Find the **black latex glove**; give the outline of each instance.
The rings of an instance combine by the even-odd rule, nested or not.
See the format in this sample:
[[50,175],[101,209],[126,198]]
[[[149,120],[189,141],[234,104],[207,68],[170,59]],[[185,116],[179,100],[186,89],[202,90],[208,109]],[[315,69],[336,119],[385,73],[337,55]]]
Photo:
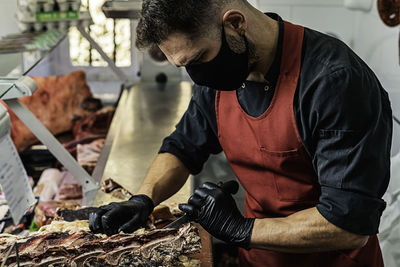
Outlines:
[[248,249],[255,218],[244,218],[238,209],[234,200],[231,194],[225,191],[218,185],[211,183],[206,183],[194,191],[194,194],[190,197],[187,204],[180,204],[179,208],[187,214],[193,220],[197,222],[212,235],[226,242]]
[[153,201],[147,195],[134,195],[130,200],[118,203],[114,202],[104,206],[99,207],[98,211],[90,213],[89,218],[89,227],[92,232],[97,233],[104,233],[109,236],[121,232],[130,233],[136,230],[145,224],[154,207]]

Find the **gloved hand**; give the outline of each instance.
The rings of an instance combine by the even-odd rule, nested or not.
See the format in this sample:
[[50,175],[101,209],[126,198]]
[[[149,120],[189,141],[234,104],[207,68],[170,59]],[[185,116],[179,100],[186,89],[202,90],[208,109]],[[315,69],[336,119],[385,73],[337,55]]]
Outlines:
[[130,233],[134,231],[145,224],[149,216],[152,212],[154,208],[154,203],[147,195],[135,195],[130,198],[130,200],[118,203],[114,202],[104,206],[99,207],[98,211],[90,213],[89,218],[89,227],[92,232],[97,233],[104,233],[109,236],[121,232]]
[[179,208],[187,214],[193,220],[197,222],[212,235],[226,242],[248,249],[255,218],[244,218],[238,209],[231,193],[224,191],[220,186],[213,183],[206,183],[194,191],[194,194],[190,197],[187,204],[180,204]]

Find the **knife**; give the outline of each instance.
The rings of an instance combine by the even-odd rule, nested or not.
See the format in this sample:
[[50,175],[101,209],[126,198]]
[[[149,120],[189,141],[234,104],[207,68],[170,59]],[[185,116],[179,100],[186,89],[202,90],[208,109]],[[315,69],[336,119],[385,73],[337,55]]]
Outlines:
[[[239,183],[233,180],[232,180],[225,183],[219,182],[218,184],[224,192],[232,194],[236,194],[239,188]],[[176,229],[180,227],[180,226],[191,221],[190,217],[186,214],[176,220],[165,226],[162,228],[165,229],[169,228]]]

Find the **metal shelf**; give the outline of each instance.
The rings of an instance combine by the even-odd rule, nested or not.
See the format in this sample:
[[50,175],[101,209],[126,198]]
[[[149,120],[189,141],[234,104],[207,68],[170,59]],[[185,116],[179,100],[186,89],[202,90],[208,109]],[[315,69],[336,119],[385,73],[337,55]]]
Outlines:
[[6,63],[6,66],[0,67],[0,77],[7,78],[18,78],[26,75],[34,68],[49,54],[54,50],[67,35],[67,31],[53,30],[52,31],[40,33],[29,33],[15,34],[6,36],[0,40],[0,62]]
[[[96,182],[76,161],[36,117],[22,104],[18,98],[25,95],[31,95],[22,90],[26,87],[22,82],[27,74],[38,66],[42,62],[46,63],[45,58],[49,56],[67,35],[67,31],[51,31],[40,34],[33,33],[10,35],[2,40],[3,48],[0,41],[0,50],[4,51],[0,55],[0,60],[4,62],[2,57],[12,57],[17,60],[11,60],[12,64],[9,64],[7,68],[0,68],[0,97],[22,121],[36,136],[75,178],[82,185],[84,197],[84,204],[91,205],[99,186]],[[76,27],[82,34],[109,64],[109,66],[115,73],[125,84],[129,84],[129,78],[121,70],[117,68],[112,60],[106,55],[102,49],[91,37],[86,31],[82,23],[78,23]],[[107,161],[109,150],[108,142],[104,151],[104,155],[100,158],[101,162]],[[13,40],[21,40],[14,47],[12,44]],[[28,60],[25,53],[33,53]],[[33,92],[36,84],[32,85],[28,82]],[[96,171],[97,176],[100,171]],[[1,79],[2,75],[5,78]]]
[[142,8],[142,1],[132,0],[123,0],[125,1],[117,0],[113,0],[111,1],[106,1],[102,7],[102,10],[106,17],[111,18],[116,18],[139,19],[141,10]]

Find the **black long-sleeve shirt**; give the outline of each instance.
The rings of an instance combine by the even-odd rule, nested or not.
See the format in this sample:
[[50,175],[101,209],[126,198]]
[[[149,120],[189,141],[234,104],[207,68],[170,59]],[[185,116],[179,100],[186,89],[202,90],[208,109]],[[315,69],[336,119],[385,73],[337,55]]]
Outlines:
[[[301,72],[294,99],[294,112],[298,131],[305,147],[310,156],[321,187],[320,202],[317,206],[318,211],[329,221],[338,227],[360,235],[371,235],[377,233],[381,214],[385,207],[385,203],[381,198],[387,187],[390,175],[390,155],[392,131],[392,119],[390,103],[387,94],[371,69],[352,51],[342,42],[330,36],[305,28],[303,46]],[[168,152],[178,157],[193,174],[199,173],[210,154],[215,154],[222,151],[218,138],[218,130],[215,111],[215,99],[216,91],[210,88],[195,85],[192,99],[186,112],[172,134],[164,140],[159,153]],[[271,68],[265,76],[267,83],[246,81],[242,87],[236,90],[240,105],[250,116],[257,117],[264,113],[269,106],[274,93],[276,82],[279,75],[284,27],[281,18],[275,14],[266,14],[279,21],[279,33],[278,50]]]

